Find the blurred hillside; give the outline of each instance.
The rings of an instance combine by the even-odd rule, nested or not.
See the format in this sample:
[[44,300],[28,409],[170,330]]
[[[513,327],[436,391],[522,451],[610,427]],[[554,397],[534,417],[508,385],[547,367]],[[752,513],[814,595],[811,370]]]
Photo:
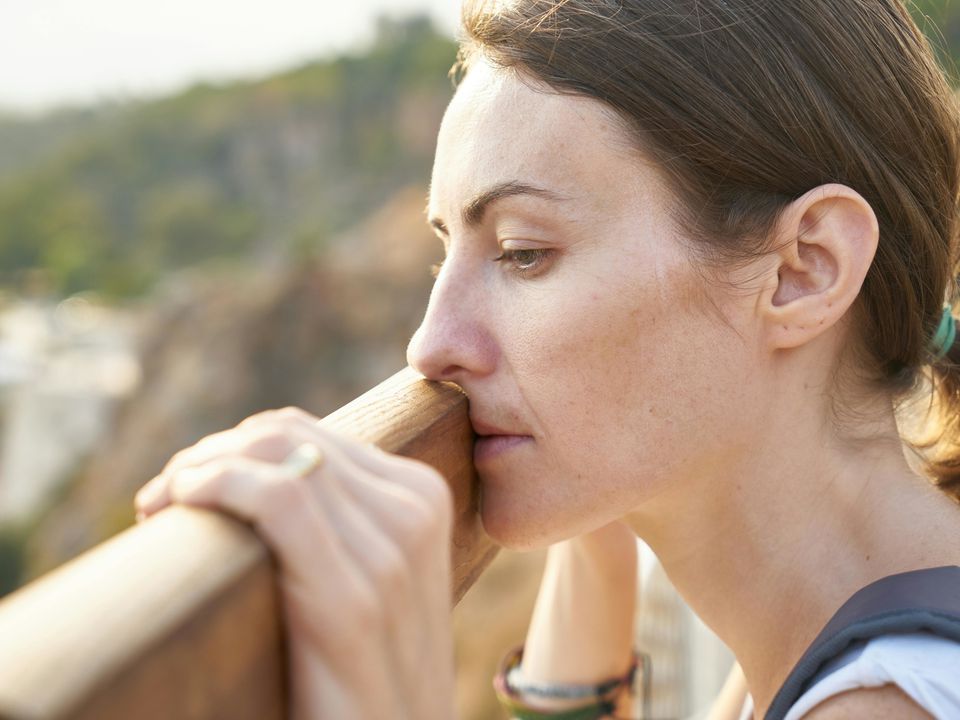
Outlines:
[[264,80],[221,86],[200,86],[163,101],[98,110],[65,112],[35,122],[0,119],[0,283],[15,288],[38,284],[57,295],[92,289],[110,297],[126,297],[144,292],[168,271],[214,258],[250,258],[270,262],[318,247],[386,202],[395,189],[412,181],[424,183],[429,174],[438,119],[453,90],[446,75],[456,51],[451,40],[436,33],[427,19],[381,20],[378,38],[370,52],[318,62]]
[[[426,18],[381,20],[378,38],[370,52],[323,61],[257,81],[219,86],[199,86],[159,102],[65,111],[37,119],[0,118],[0,284],[8,288],[49,291],[62,296],[89,289],[114,299],[140,295],[169,271],[217,258],[277,262],[308,248],[315,249],[383,204],[396,188],[412,181],[426,182],[435,138],[435,123],[452,91],[446,75],[455,53],[453,41],[435,32]],[[913,0],[913,13],[943,51],[946,66],[960,55],[960,5],[943,0]]]
[[57,157],[74,142],[95,128],[102,132],[105,127],[125,115],[124,108],[93,107],[78,109],[67,109],[36,117],[24,118],[0,113],[0,182],[16,176],[20,172],[29,171],[45,161]]

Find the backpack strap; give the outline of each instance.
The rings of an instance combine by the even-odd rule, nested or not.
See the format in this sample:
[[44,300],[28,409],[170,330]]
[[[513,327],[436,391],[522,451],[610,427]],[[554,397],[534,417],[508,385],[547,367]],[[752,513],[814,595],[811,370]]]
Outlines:
[[765,716],[765,720],[782,720],[792,706],[810,686],[811,682],[826,663],[840,655],[854,642],[889,634],[925,631],[960,642],[960,566],[944,566],[892,575],[871,583],[853,595],[834,615],[798,662],[778,692]]

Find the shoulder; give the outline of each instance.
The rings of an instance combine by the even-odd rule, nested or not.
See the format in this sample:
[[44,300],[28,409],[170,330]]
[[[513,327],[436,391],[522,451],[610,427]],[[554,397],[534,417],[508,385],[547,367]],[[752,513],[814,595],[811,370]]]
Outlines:
[[877,637],[837,659],[796,703],[788,715],[788,720],[829,720],[864,717],[930,718],[932,714],[947,717],[960,717],[960,689],[956,682],[956,668],[960,662],[960,642],[922,632],[909,634]]
[[852,718],[881,717],[895,717],[902,720],[929,720],[932,716],[896,686],[886,685],[875,688],[863,688],[844,692],[824,700],[802,716],[802,720],[848,720]]

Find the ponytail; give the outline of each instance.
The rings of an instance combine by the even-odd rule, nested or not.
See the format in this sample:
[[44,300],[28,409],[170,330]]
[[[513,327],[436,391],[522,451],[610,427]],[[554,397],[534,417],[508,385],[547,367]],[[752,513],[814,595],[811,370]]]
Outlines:
[[933,394],[927,406],[926,416],[923,420],[926,426],[923,436],[911,444],[921,453],[927,474],[931,477],[936,485],[960,503],[960,338],[956,337],[956,310],[952,306],[949,310],[953,331],[949,344],[941,347],[936,341],[931,349],[932,358],[930,363],[929,388]]

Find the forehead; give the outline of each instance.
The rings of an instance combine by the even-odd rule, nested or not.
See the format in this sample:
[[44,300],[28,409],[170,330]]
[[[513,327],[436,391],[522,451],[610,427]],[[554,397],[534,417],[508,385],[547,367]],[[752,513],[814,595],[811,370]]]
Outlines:
[[439,135],[431,189],[431,213],[441,213],[468,197],[499,183],[517,181],[533,184],[572,198],[586,194],[598,199],[602,195],[612,202],[620,202],[624,193],[632,193],[657,181],[650,167],[646,167],[616,115],[597,100],[562,94],[513,70],[497,69],[481,59],[474,63],[446,111]]

